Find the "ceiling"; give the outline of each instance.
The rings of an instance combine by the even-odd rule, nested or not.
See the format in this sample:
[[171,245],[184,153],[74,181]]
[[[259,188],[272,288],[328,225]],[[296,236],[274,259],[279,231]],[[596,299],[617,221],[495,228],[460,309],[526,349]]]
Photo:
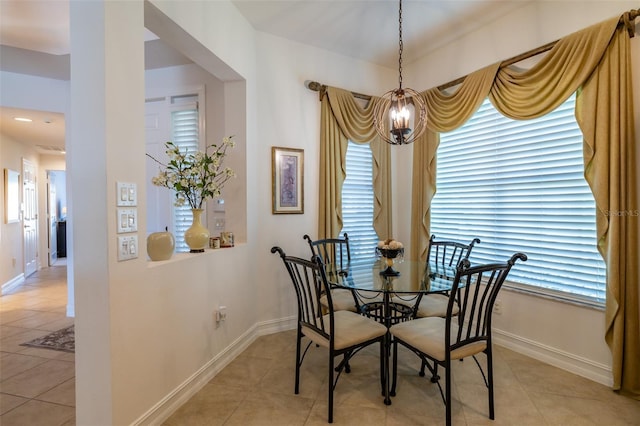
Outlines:
[[[239,11],[253,26],[256,30],[390,68],[398,68],[398,0],[231,0]],[[69,0],[0,0],[0,66],[2,70],[65,80],[69,78]],[[509,12],[534,0],[403,0],[403,66],[420,57]],[[58,147],[61,152],[64,146],[64,117],[60,114],[21,111],[0,107],[0,124],[4,132],[22,142],[49,147]],[[148,69],[187,63],[188,59],[171,49],[147,30],[145,61]],[[12,120],[15,115],[31,115],[32,123],[19,123]],[[52,153],[50,149],[36,148],[39,152]]]

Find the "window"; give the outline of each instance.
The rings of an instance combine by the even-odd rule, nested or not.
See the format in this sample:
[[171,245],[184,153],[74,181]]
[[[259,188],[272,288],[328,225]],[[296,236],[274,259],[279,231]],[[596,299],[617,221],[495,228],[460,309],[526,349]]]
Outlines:
[[[198,111],[197,106],[189,105],[185,109],[181,108],[171,112],[172,138],[173,143],[180,147],[182,152],[195,152],[199,150],[199,132]],[[176,252],[188,252],[189,248],[184,239],[184,234],[192,223],[192,213],[190,205],[187,203],[183,206],[174,206],[173,211],[173,225],[174,231]]]
[[431,219],[431,232],[439,238],[466,241],[478,236],[483,243],[475,246],[471,256],[472,261],[482,262],[503,261],[514,252],[521,251],[527,254],[528,261],[517,265],[510,273],[510,279],[517,288],[580,303],[601,306],[605,299],[605,265],[596,248],[595,203],[591,192],[583,176],[582,135],[574,117],[575,97],[571,97],[554,112],[535,120],[517,121],[504,117],[486,100],[477,112],[463,127],[442,135],[437,154],[437,192],[432,202]]
[[374,258],[378,237],[373,227],[374,198],[373,185],[373,164],[371,150],[369,144],[357,144],[349,141],[346,156],[346,178],[343,184],[342,193],[342,210],[343,228],[340,234],[347,233],[349,237],[350,250],[352,258]]
[[[146,145],[146,152],[165,165],[168,161],[165,142],[172,141],[183,150],[193,152],[199,149],[202,125],[202,115],[199,107],[202,94],[183,94],[171,96],[163,96],[156,98],[147,99],[145,105]],[[192,218],[190,206],[175,206],[175,192],[166,188],[155,186],[150,184],[152,177],[157,175],[160,169],[156,162],[147,157],[146,171],[148,184],[147,189],[147,229],[148,233],[168,230],[172,232],[175,238],[175,252],[188,252],[189,248],[184,241],[184,233],[191,224]]]

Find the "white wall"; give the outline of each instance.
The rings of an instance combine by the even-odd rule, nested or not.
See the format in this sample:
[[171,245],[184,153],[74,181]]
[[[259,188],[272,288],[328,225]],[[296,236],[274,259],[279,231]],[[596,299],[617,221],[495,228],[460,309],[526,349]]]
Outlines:
[[[0,190],[2,194],[0,201],[0,285],[12,286],[24,278],[24,251],[22,222],[5,223],[5,199],[4,195],[5,185],[4,169],[10,169],[20,173],[20,182],[22,182],[22,164],[23,158],[32,162],[37,168],[38,162],[38,156],[36,152],[4,134],[0,133]],[[20,202],[24,194],[20,190]],[[37,262],[40,263],[40,257]]]
[[[198,375],[216,368],[214,364],[241,341],[251,338],[257,326],[291,326],[287,320],[293,315],[294,297],[279,259],[268,251],[273,244],[280,244],[288,250],[307,253],[301,236],[316,229],[315,205],[319,106],[317,95],[304,87],[303,80],[317,78],[334,85],[374,91],[379,68],[255,33],[229,2],[192,2],[187,5],[174,2],[154,2],[147,4],[145,22],[160,36],[186,48],[188,56],[225,83],[225,132],[236,126],[245,126],[236,137],[246,145],[247,242],[232,249],[209,251],[202,255],[179,255],[166,262],[147,262],[144,256],[128,262],[116,262],[115,206],[114,191],[116,181],[133,182],[144,188],[144,152],[143,111],[144,85],[140,61],[142,17],[139,3],[105,3],[101,5],[71,3],[72,61],[70,146],[68,152],[71,186],[75,200],[83,200],[73,204],[76,258],[77,402],[77,422],[84,424],[128,424],[135,421],[149,421],[158,405],[169,404]],[[271,146],[292,146],[306,148],[306,215],[271,216]],[[221,304],[227,306],[227,322],[216,328],[213,311]],[[139,237],[145,234],[145,222],[139,218]],[[139,211],[147,207],[139,189]],[[216,55],[214,59],[201,56],[208,50]],[[245,96],[241,103],[234,96]],[[207,47],[200,50],[196,41]],[[126,158],[118,155],[126,149]]]
[[[407,67],[407,84],[415,89],[423,90],[443,84],[490,64],[500,61],[561,38],[569,34],[622,13],[638,6],[636,1],[588,1],[580,3],[580,12],[576,13],[576,2],[531,2],[497,20],[490,25],[479,29],[439,49]],[[557,302],[503,289],[500,297],[504,313],[494,316],[494,328],[497,342],[605,384],[611,384],[611,354],[604,340],[604,315],[603,311]],[[411,180],[411,167],[403,167],[411,164],[412,147],[402,147],[397,151],[396,184]],[[635,104],[640,106],[640,35],[631,40],[634,70]],[[410,205],[409,184],[406,192],[398,191],[399,201],[396,205]],[[636,107],[636,145],[640,147],[640,109]],[[396,218],[402,223],[409,223],[410,218],[407,214],[404,222],[399,214]],[[400,236],[408,241],[408,233]],[[408,232],[410,228],[404,227],[401,232]],[[640,264],[637,258],[635,264]]]

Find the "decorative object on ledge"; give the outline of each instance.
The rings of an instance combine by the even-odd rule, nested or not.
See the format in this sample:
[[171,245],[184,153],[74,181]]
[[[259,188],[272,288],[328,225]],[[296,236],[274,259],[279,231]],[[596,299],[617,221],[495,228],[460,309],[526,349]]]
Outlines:
[[147,238],[147,253],[152,261],[161,261],[170,259],[175,249],[175,239],[172,233],[168,232],[168,228],[165,227],[165,231],[151,233]]
[[231,232],[221,232],[220,237],[220,246],[224,248],[233,247],[234,247],[234,234]]
[[200,253],[204,252],[209,243],[210,234],[207,228],[202,223],[202,217],[203,209],[191,209],[193,217],[192,225],[185,231],[184,238],[186,243],[190,249],[190,253]]
[[387,239],[387,240],[378,242],[376,249],[376,257],[384,259],[387,266],[385,270],[381,271],[379,275],[390,276],[398,276],[400,273],[392,268],[393,264],[399,262],[403,262],[404,250],[402,243],[392,239]]
[[214,249],[218,249],[221,247],[220,242],[220,238],[218,237],[210,237],[209,242],[209,248]]
[[229,147],[233,148],[236,144],[232,139],[233,135],[224,138],[221,144],[213,144],[206,147],[204,151],[189,152],[169,141],[165,143],[168,160],[166,164],[147,154],[152,159],[161,166],[159,174],[151,179],[154,185],[166,187],[175,191],[175,206],[181,206],[188,203],[192,210],[193,216],[192,226],[185,233],[185,241],[190,248],[191,253],[203,252],[209,243],[209,230],[203,226],[201,218],[204,204],[207,199],[220,197],[222,188],[231,177],[235,177],[234,171],[228,167],[223,167],[223,162]]
[[402,27],[402,0],[399,0],[399,58],[398,62],[399,78],[399,87],[384,93],[374,107],[374,123],[376,131],[382,139],[393,145],[410,144],[426,131],[426,105],[423,99],[415,90],[402,87],[402,56],[403,50]]
[[297,149],[277,147],[272,147],[272,214],[300,214],[304,213],[304,183],[303,185],[304,167],[303,161],[304,151],[301,149]]

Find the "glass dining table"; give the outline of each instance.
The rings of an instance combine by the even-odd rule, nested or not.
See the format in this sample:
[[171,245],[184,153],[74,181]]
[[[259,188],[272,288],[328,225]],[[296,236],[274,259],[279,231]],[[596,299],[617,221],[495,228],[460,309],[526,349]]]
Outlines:
[[[335,288],[349,289],[354,297],[354,304],[359,312],[377,320],[389,327],[401,321],[411,320],[415,318],[418,306],[423,297],[431,293],[447,293],[452,287],[456,268],[445,265],[437,265],[429,264],[423,261],[402,261],[393,264],[391,271],[384,259],[352,260],[346,268],[338,270],[329,265],[325,270],[329,283]],[[390,347],[390,334],[387,338],[386,365],[389,365]],[[385,396],[385,405],[391,405],[391,399]],[[383,380],[388,383],[388,372]]]
[[401,320],[411,319],[411,315],[415,313],[415,309],[423,296],[432,293],[446,293],[451,290],[456,269],[445,265],[437,265],[429,264],[423,261],[403,261],[392,264],[393,274],[386,273],[388,266],[383,259],[351,260],[346,269],[336,270],[329,266],[326,270],[327,278],[332,286],[351,290],[354,294],[354,302],[360,312],[377,318],[388,327]]

